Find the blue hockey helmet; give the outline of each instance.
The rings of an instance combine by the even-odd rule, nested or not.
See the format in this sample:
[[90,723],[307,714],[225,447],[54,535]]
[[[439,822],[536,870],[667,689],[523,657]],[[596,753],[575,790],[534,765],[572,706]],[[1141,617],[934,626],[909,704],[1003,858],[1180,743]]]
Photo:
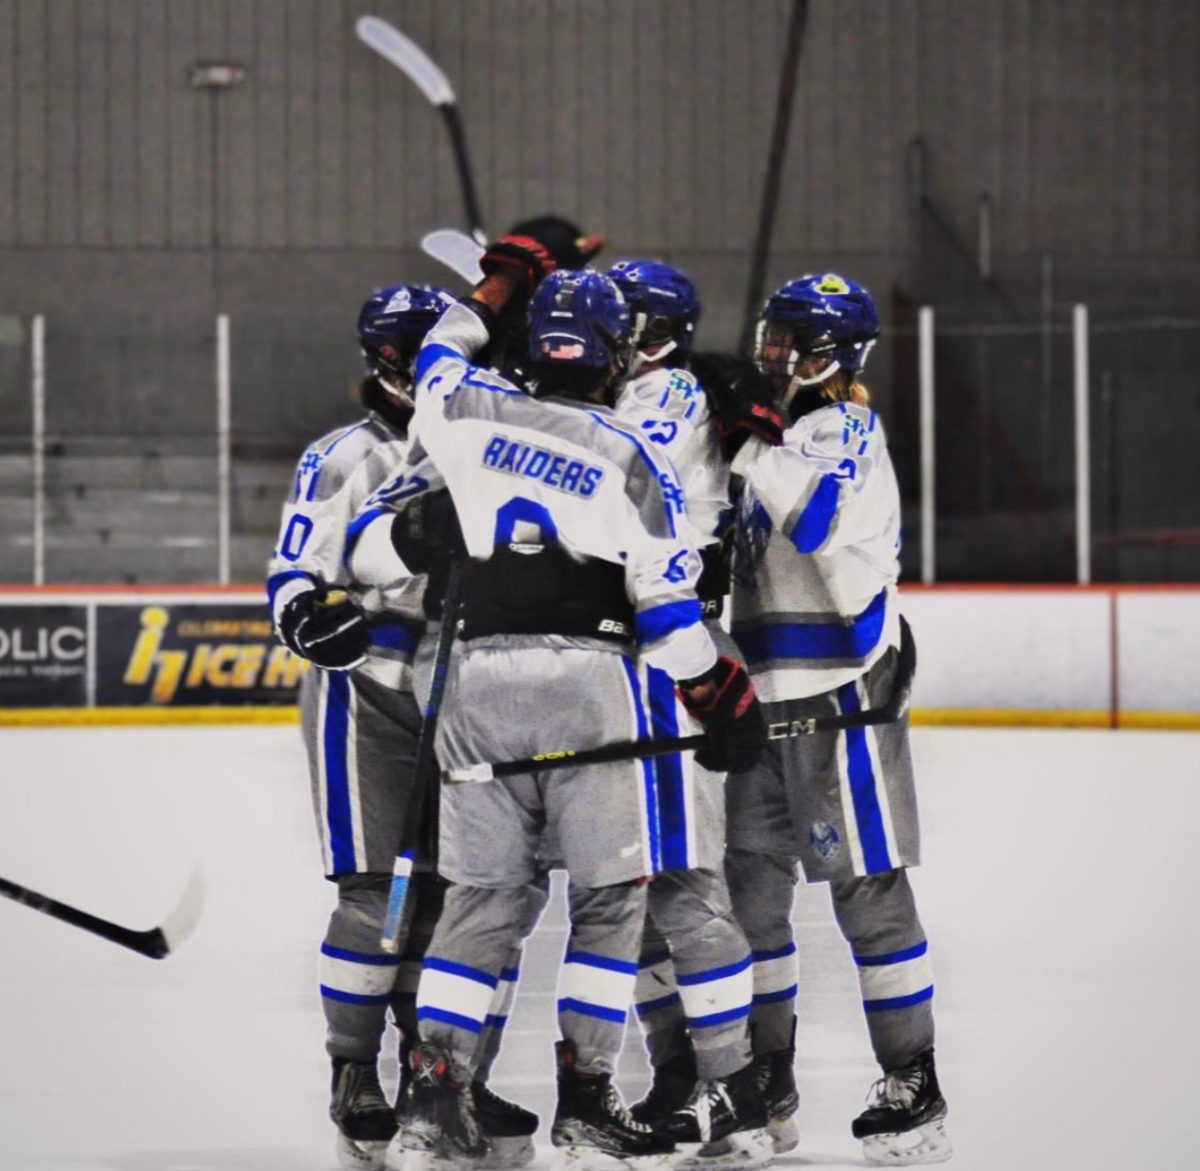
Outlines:
[[363,355],[372,373],[396,375],[406,384],[411,382],[412,365],[423,338],[455,299],[445,290],[429,286],[398,284],[386,286],[372,293],[360,309],[357,330]]
[[641,353],[653,348],[654,352],[647,360],[661,361],[674,351],[681,357],[690,353],[702,306],[696,286],[682,271],[665,263],[649,260],[620,260],[610,267],[608,274],[622,291],[632,313],[634,343]]
[[541,367],[572,367],[605,371],[614,364],[622,367],[628,358],[631,323],[629,308],[618,286],[606,275],[591,269],[576,271],[556,270],[541,281],[534,293],[528,308],[529,359]]
[[799,387],[822,383],[841,369],[853,378],[860,373],[879,334],[879,320],[872,296],[862,285],[834,273],[802,276],[783,285],[767,299],[761,314],[756,335],[756,356],[759,366],[782,390],[794,380]]

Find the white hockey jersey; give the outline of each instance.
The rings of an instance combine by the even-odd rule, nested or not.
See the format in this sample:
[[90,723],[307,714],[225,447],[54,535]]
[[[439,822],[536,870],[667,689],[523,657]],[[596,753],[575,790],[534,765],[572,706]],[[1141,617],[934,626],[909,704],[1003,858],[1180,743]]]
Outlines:
[[688,511],[700,548],[715,543],[719,538],[725,516],[730,507],[728,466],[721,455],[705,394],[692,373],[681,369],[659,368],[630,379],[621,390],[615,405],[616,415],[637,427],[643,435],[667,454],[677,470],[682,484]]
[[899,572],[900,499],[881,421],[869,407],[838,402],[803,416],[786,431],[782,445],[773,447],[754,437],[746,442],[731,468],[745,480],[738,508],[731,629],[763,701],[778,701],[826,693],[862,675],[890,646],[900,644],[896,589]]
[[332,432],[310,445],[298,465],[289,497],[284,507],[278,542],[270,560],[267,590],[275,622],[289,600],[321,583],[345,588],[369,616],[372,644],[366,662],[356,669],[387,686],[411,691],[411,659],[425,626],[422,604],[424,578],[399,573],[393,581],[379,582],[369,587],[353,582],[344,563],[346,527],[370,495],[406,463],[411,441],[374,412],[358,423]]
[[635,633],[643,658],[677,678],[695,677],[715,662],[715,648],[704,626],[694,589],[701,565],[678,476],[669,459],[607,408],[565,399],[535,399],[497,375],[472,365],[469,359],[488,339],[478,315],[462,305],[450,307],[428,335],[418,356],[415,430],[453,495],[467,549],[473,558],[488,559],[499,545],[555,542],[571,556],[594,558],[624,566],[626,591],[635,611]]

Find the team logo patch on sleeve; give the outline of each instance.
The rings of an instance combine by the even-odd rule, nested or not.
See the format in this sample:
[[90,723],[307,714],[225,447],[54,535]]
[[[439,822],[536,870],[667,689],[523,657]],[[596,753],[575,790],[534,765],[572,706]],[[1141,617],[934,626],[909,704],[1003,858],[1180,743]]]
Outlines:
[[539,481],[551,488],[586,499],[594,495],[604,475],[603,469],[579,459],[500,435],[494,435],[485,446],[482,461],[484,467],[516,476]]

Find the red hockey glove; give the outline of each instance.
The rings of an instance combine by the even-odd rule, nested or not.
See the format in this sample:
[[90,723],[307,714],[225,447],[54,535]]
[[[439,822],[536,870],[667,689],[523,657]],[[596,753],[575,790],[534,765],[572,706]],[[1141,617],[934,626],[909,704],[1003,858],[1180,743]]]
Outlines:
[[700,765],[714,772],[740,772],[750,768],[758,761],[766,742],[766,722],[752,682],[743,665],[732,658],[721,656],[710,670],[701,676],[678,682],[677,691],[688,712],[705,726],[709,744],[697,751],[696,758]]
[[541,279],[557,267],[556,261],[544,245],[533,236],[509,233],[489,245],[480,261],[480,266],[486,277],[498,273],[507,273],[516,277],[517,287],[527,293],[531,293]]
[[510,234],[531,237],[541,243],[553,259],[558,267],[573,270],[583,268],[601,249],[604,243],[603,235],[585,235],[574,223],[559,216],[547,214],[521,221],[510,229]]
[[781,444],[786,423],[776,403],[774,392],[769,381],[750,360],[727,355],[707,353],[694,355],[690,364],[707,395],[723,454],[731,462],[747,438],[753,434],[771,445]]

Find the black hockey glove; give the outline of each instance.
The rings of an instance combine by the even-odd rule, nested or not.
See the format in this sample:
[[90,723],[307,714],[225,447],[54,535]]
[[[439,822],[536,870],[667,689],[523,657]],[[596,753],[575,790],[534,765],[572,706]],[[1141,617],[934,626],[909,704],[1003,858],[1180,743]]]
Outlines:
[[703,724],[708,738],[708,744],[696,752],[697,763],[714,772],[740,772],[749,769],[759,760],[766,742],[766,722],[752,682],[742,663],[721,655],[714,666],[702,676],[678,682],[677,689],[682,702],[692,716]]
[[442,601],[445,595],[451,563],[468,555],[455,508],[448,490],[443,489],[414,498],[393,521],[391,536],[393,546],[407,568],[414,573],[427,575],[423,604],[426,617],[432,621],[440,620]]
[[780,445],[787,425],[777,405],[774,392],[768,379],[751,360],[718,353],[693,354],[690,366],[706,393],[724,457],[731,462],[747,438],[753,434],[771,445]]
[[348,670],[363,663],[371,641],[369,629],[365,616],[344,590],[321,585],[294,598],[285,605],[277,621],[281,639],[293,652],[323,668],[334,670]]
[[603,235],[586,235],[572,222],[558,216],[548,214],[522,221],[510,228],[510,234],[530,237],[538,241],[554,260],[557,267],[572,270],[583,268],[603,247],[604,239]]
[[456,511],[449,490],[441,489],[415,498],[394,518],[391,533],[392,545],[405,565],[413,574],[428,574],[439,561],[447,561],[467,555]]

